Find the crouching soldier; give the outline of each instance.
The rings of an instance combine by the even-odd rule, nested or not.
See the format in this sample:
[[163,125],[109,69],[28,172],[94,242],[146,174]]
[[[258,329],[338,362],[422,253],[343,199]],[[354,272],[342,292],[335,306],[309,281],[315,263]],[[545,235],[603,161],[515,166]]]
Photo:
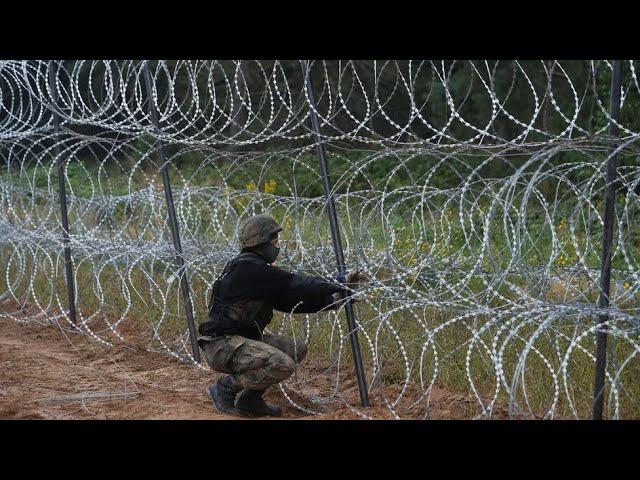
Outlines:
[[220,276],[213,284],[208,321],[200,325],[198,342],[204,353],[205,360],[214,371],[228,374],[207,388],[207,393],[218,410],[232,415],[247,416],[281,415],[281,408],[266,403],[262,397],[267,388],[291,376],[297,364],[306,356],[307,346],[301,341],[264,332],[272,318],[274,309],[284,312],[311,313],[326,309],[336,309],[346,301],[348,295],[360,280],[360,271],[350,272],[337,283],[320,278],[289,273],[272,265],[279,253],[278,234],[282,229],[273,218],[265,215],[257,215],[244,221],[239,228],[240,254],[228,262]]

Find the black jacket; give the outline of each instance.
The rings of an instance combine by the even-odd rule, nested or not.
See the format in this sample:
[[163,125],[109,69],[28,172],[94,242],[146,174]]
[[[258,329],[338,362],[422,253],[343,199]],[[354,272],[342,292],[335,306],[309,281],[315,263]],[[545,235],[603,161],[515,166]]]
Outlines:
[[263,330],[273,317],[273,309],[284,312],[311,313],[326,309],[336,308],[332,294],[342,290],[340,284],[330,282],[321,278],[290,273],[268,264],[260,254],[247,252],[239,255],[227,263],[220,277],[214,282],[209,307],[209,319],[199,327],[199,334],[208,336],[239,335],[253,339],[261,339]]

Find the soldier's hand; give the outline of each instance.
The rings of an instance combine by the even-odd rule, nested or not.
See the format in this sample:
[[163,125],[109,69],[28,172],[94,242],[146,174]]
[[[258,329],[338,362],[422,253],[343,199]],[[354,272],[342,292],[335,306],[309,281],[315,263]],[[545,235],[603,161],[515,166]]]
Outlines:
[[356,284],[361,283],[367,280],[367,279],[360,269],[358,269],[347,272],[346,277],[346,283],[349,284]]
[[347,288],[341,293],[336,294],[336,299],[346,300],[348,298],[354,303],[360,301],[354,295],[357,288],[358,288],[359,284],[367,280],[367,279],[360,269],[354,269],[338,275],[335,278]]

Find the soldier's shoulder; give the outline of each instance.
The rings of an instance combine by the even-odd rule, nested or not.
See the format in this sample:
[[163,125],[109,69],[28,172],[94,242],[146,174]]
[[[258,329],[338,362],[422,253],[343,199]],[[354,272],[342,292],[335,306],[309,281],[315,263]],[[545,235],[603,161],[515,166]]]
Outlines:
[[246,253],[241,253],[232,259],[232,263],[240,265],[253,265],[266,266],[267,264],[266,260],[260,255],[255,253],[249,252],[244,252]]

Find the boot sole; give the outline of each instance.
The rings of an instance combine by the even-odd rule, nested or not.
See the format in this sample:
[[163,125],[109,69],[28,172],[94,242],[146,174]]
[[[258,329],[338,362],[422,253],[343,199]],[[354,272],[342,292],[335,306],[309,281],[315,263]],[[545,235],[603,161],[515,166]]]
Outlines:
[[243,416],[248,417],[254,418],[259,417],[270,416],[269,414],[250,410],[246,410],[235,408],[242,413]]
[[263,417],[267,416],[274,417],[282,417],[282,410],[278,407],[277,412],[271,412],[257,408],[249,408],[249,406],[242,405],[242,397],[244,390],[242,391],[238,397],[234,405],[236,409],[243,411],[247,415],[254,417]]
[[205,388],[205,393],[212,401],[216,409],[221,412],[240,417],[246,417],[250,416],[243,411],[234,407],[225,407],[218,402],[217,397],[217,388],[215,384],[209,388]]
[[246,412],[244,416],[259,417],[263,417],[267,416],[276,417],[281,417],[283,412],[275,413],[257,412],[253,411],[241,410],[239,411]]
[[281,417],[282,415],[282,411],[280,411],[276,413],[270,413],[263,411],[249,410],[243,409],[239,407],[234,407],[238,410],[243,411],[246,416],[257,417],[263,417],[267,416],[276,417]]

